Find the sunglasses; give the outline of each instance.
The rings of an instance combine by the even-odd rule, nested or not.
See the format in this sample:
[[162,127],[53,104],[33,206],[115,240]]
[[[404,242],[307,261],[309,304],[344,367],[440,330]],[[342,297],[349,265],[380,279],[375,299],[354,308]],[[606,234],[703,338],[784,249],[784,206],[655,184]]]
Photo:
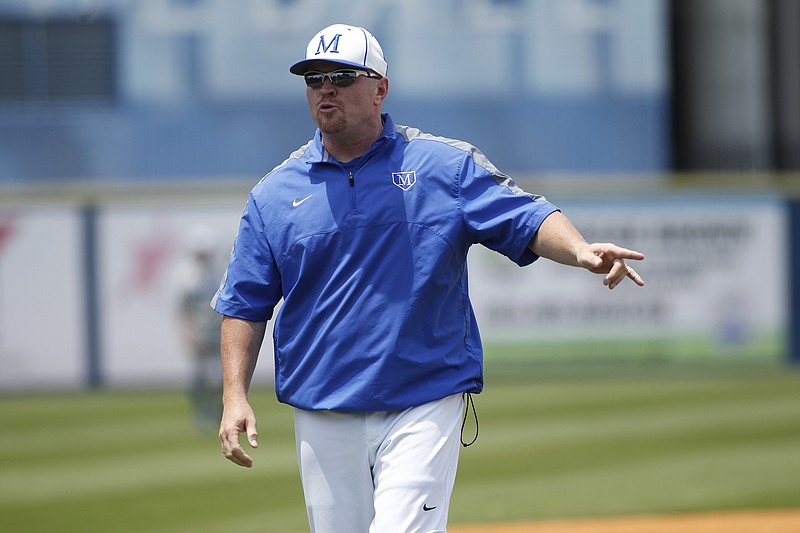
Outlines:
[[320,88],[323,84],[326,78],[336,87],[347,87],[353,84],[356,80],[358,76],[365,76],[369,78],[381,78],[379,76],[367,71],[362,70],[342,69],[328,73],[324,73],[313,71],[304,73],[304,78],[307,86],[313,88]]

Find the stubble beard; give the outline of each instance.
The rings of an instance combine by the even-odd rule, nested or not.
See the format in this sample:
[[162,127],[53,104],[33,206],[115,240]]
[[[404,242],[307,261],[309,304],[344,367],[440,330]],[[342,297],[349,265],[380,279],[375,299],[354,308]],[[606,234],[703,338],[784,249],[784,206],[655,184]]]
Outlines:
[[340,113],[336,113],[335,116],[321,117],[323,116],[318,115],[317,124],[321,132],[328,135],[342,133],[346,128],[347,122],[344,116]]

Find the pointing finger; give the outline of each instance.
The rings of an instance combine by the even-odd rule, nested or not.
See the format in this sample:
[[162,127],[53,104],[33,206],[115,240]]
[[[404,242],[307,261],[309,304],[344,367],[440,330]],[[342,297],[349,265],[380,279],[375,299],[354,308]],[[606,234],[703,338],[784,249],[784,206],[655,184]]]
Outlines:
[[613,289],[621,283],[626,277],[630,279],[639,286],[644,286],[645,283],[641,277],[634,269],[627,265],[621,260],[615,260],[615,263],[611,270],[604,280],[604,284]]

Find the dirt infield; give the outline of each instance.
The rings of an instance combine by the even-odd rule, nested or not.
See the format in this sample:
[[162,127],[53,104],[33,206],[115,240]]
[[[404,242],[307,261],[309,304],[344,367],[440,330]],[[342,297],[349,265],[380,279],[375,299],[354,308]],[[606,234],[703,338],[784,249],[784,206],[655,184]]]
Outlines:
[[684,515],[661,515],[619,518],[608,518],[561,521],[547,521],[521,524],[453,526],[448,527],[449,533],[800,533],[800,509],[789,510],[739,511]]

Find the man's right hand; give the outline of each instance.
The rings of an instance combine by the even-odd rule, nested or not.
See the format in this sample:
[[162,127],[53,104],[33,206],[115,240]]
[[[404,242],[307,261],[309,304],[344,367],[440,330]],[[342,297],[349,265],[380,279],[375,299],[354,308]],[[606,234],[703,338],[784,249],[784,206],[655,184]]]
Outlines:
[[255,414],[246,398],[225,401],[219,434],[222,447],[222,452],[227,459],[240,466],[248,468],[252,467],[253,461],[240,444],[240,434],[246,433],[248,442],[252,448],[258,448],[258,438]]

